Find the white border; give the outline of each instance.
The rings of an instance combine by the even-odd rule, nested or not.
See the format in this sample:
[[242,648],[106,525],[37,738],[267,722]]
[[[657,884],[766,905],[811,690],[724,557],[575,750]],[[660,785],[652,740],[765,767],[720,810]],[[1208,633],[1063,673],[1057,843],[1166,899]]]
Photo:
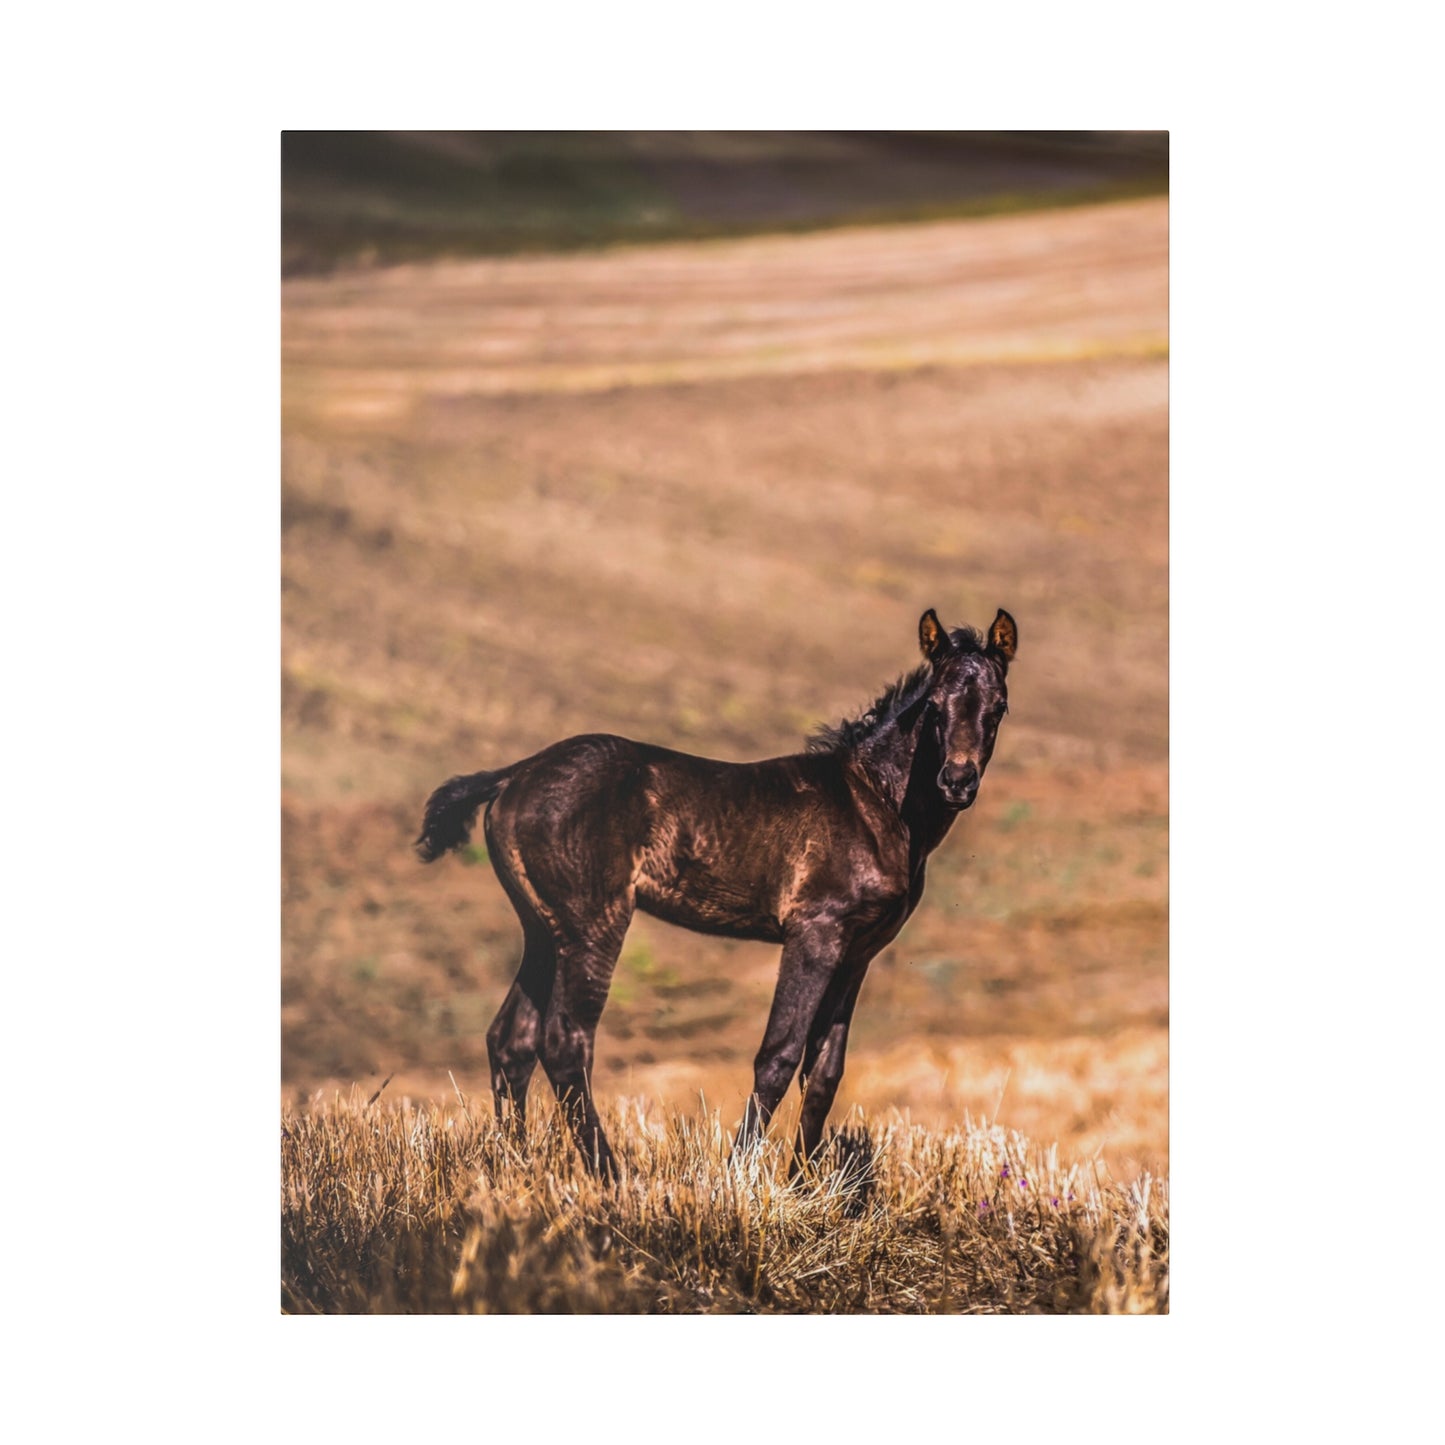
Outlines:
[[[1402,1112],[1429,1091],[1409,905],[1428,897],[1423,692],[1434,506],[1410,485],[1439,472],[1424,450],[1439,296],[1426,201],[1436,165],[1423,151],[1426,46],[1378,6],[1366,31],[1244,7],[1172,12],[1140,4],[947,15],[931,7],[641,7],[313,6],[206,15],[175,5],[17,21],[13,149],[7,341],[20,444],[10,472],[9,605],[20,926],[10,956],[17,1175],[9,1201],[25,1254],[11,1287],[27,1335],[21,1389],[64,1418],[132,1413],[162,1438],[219,1419],[237,1431],[533,1430],[563,1440],[566,1416],[637,1436],[842,1427],[852,1439],[933,1428],[1098,1434],[1248,1420],[1255,1433],[1324,1419],[1384,1425],[1409,1389],[1366,1395],[1373,1371],[1414,1356],[1403,1304],[1413,1265],[1387,1250],[1391,1200],[1413,1197],[1426,1232],[1438,1199],[1419,1174]],[[277,189],[280,129],[392,122],[415,126],[1097,126],[1173,129],[1174,1315],[1145,1325],[850,1320],[688,1325],[626,1321],[281,1321],[276,1302],[278,443]]]

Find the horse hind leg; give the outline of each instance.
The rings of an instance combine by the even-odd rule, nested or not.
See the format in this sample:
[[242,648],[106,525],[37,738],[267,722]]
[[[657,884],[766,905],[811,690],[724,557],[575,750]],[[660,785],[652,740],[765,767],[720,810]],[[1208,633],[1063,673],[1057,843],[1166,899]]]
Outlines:
[[602,924],[588,930],[589,937],[559,944],[556,977],[541,1031],[540,1058],[574,1140],[587,1166],[609,1181],[617,1179],[617,1166],[596,1108],[591,1085],[595,1048],[595,1035],[632,909],[631,892],[606,911]]
[[525,1136],[526,1092],[537,1063],[544,1015],[551,995],[556,966],[556,949],[550,917],[527,877],[510,827],[489,808],[484,820],[484,831],[492,867],[519,919],[524,935],[523,957],[516,978],[486,1035],[494,1104],[498,1123],[519,1141]]
[[524,1134],[526,1087],[539,1060],[556,1095],[569,1131],[588,1166],[610,1181],[617,1177],[616,1163],[596,1109],[591,1086],[596,1031],[635,903],[631,889],[596,909],[596,921],[586,926],[552,916],[544,922],[540,911],[532,908],[522,887],[512,880],[507,890],[524,922],[526,942],[522,967],[487,1036],[497,1119],[518,1138]]
[[[525,925],[533,924],[547,937],[546,996],[524,989],[538,1006],[540,1032],[518,1055],[538,1058],[555,1092],[570,1131],[586,1163],[609,1180],[616,1177],[616,1163],[598,1117],[591,1086],[595,1035],[616,963],[635,905],[633,840],[643,829],[639,800],[600,791],[595,777],[552,777],[534,796],[524,787],[505,794],[488,820],[488,841],[496,870]],[[519,1008],[515,1020],[528,1019]]]
[[555,960],[551,937],[540,925],[525,927],[526,940],[521,968],[486,1036],[497,1123],[519,1142],[525,1135],[526,1099],[529,1084],[538,1060],[543,1015],[551,989]]

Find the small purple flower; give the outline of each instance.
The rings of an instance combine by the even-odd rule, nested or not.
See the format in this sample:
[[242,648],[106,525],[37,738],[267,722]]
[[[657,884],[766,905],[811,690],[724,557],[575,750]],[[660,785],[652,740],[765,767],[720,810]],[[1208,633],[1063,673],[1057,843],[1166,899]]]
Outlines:
[[1027,1178],[1020,1180],[1019,1188],[1023,1189],[1029,1188]]
[[988,1211],[991,1207],[989,1202],[986,1200],[980,1200],[978,1206],[979,1212],[982,1213]]
[[1051,1199],[1051,1206],[1057,1209],[1060,1201],[1056,1196]]
[[1075,1194],[1071,1191],[1067,1196],[1068,1202],[1073,1202],[1075,1199]]
[[1001,1171],[1000,1178],[1006,1178],[1010,1177],[1010,1170],[1007,1163],[1005,1163]]

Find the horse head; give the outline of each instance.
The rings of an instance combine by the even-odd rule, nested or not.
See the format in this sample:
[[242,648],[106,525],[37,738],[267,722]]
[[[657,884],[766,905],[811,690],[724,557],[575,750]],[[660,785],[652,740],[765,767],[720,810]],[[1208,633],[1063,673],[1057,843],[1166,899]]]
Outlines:
[[1017,627],[1013,618],[1000,608],[985,641],[970,630],[960,629],[951,634],[943,628],[934,610],[930,608],[919,621],[920,647],[931,668],[928,696],[941,766],[936,778],[939,792],[946,806],[962,811],[974,803],[981,779],[992,755],[1000,723],[1007,710],[1007,671],[1017,649]]

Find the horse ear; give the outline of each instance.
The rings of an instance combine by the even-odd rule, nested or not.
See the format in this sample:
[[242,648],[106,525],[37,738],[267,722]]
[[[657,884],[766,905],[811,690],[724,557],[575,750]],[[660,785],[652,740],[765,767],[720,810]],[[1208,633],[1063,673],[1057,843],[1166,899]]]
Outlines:
[[951,645],[947,633],[943,628],[934,610],[930,608],[923,614],[919,624],[919,636],[920,646],[924,657],[931,661],[937,660],[946,653]]
[[1016,624],[1011,615],[1000,608],[989,630],[988,644],[989,650],[1000,656],[1006,664],[1011,662],[1016,655],[1018,637]]

